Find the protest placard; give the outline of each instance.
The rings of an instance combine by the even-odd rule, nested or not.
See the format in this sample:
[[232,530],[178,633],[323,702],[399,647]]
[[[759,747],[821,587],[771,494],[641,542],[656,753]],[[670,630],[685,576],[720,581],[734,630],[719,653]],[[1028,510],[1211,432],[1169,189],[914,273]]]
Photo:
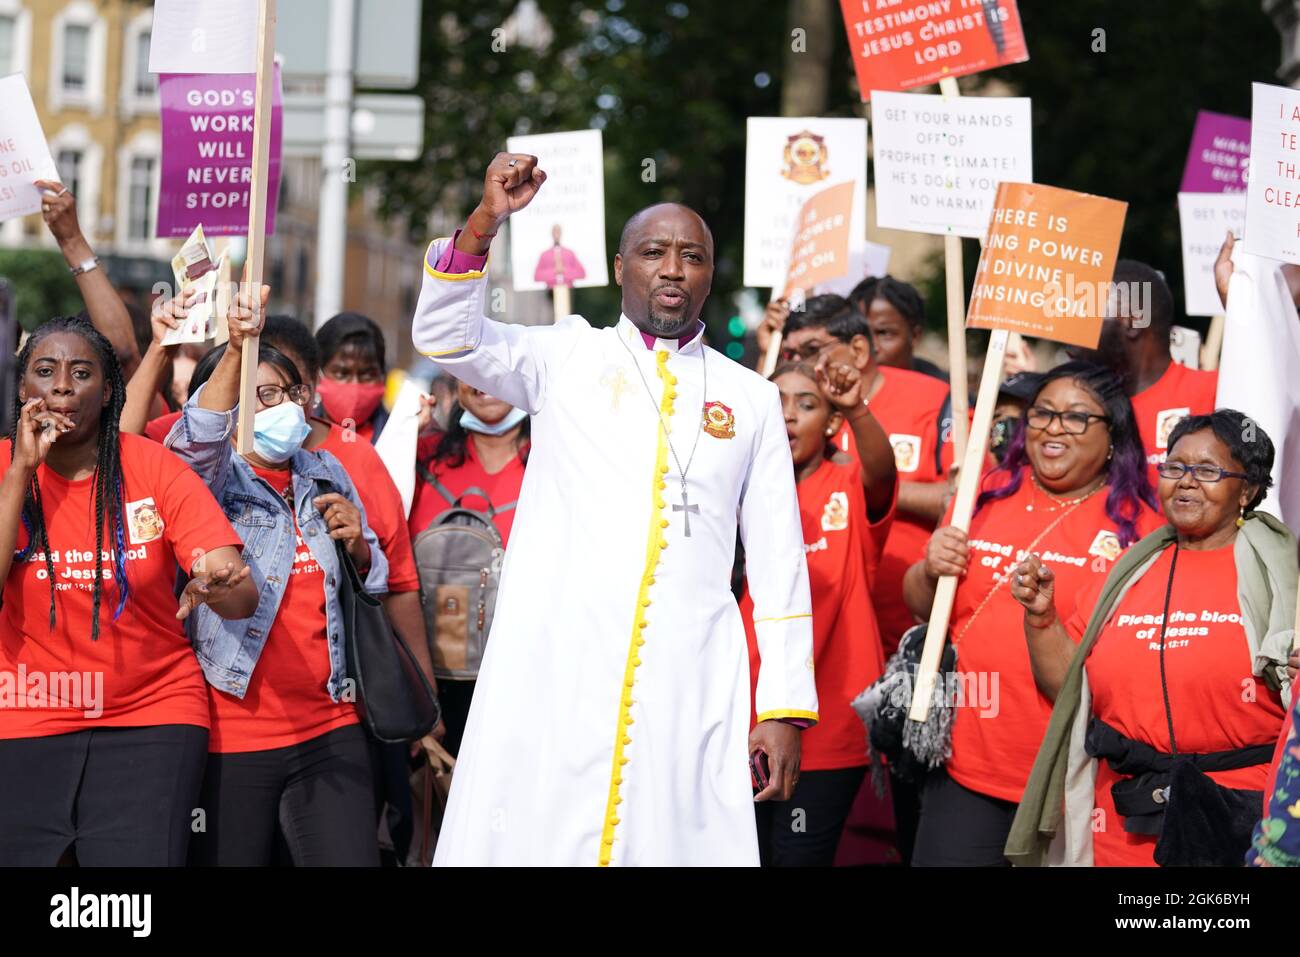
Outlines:
[[847,298],[854,287],[868,277],[882,277],[888,274],[891,251],[889,246],[865,240],[860,249],[855,250],[851,248],[848,257],[848,268],[843,276],[824,280],[816,285],[813,294],[834,294]]
[[790,250],[789,261],[783,295],[788,299],[796,289],[808,290],[824,282],[844,275],[849,265],[849,229],[856,183],[846,182],[820,191],[806,201],[796,221],[795,233]]
[[[186,236],[200,223],[208,236],[246,235],[249,217],[256,74],[217,74],[213,75],[165,75],[159,78],[162,137],[162,152],[156,235],[165,239]],[[266,218],[266,234],[273,234],[280,179],[282,129],[282,100],[280,72],[276,67],[273,87],[269,161],[267,173],[269,196]]]
[[259,0],[155,0],[151,32],[149,72],[161,74],[252,74],[258,70],[258,38]]
[[874,90],[901,91],[1029,59],[1016,0],[891,0],[885,3],[860,0],[841,0],[841,7],[862,99],[869,100]]
[[1241,193],[1179,193],[1178,197],[1184,277],[1185,313],[1190,316],[1214,316],[1223,314],[1224,307],[1218,295],[1213,272],[1214,262],[1229,230],[1237,236],[1242,236],[1246,215],[1246,196]]
[[1300,90],[1254,82],[1252,86],[1251,155],[1247,185],[1247,204],[1244,251],[1249,254],[1300,264]]
[[985,245],[978,264],[966,322],[972,328],[1000,329],[1092,348],[1097,344],[1127,207],[1126,202],[1035,184],[1002,183],[998,190]]
[[1250,152],[1251,124],[1247,119],[1202,110],[1198,112],[1179,192],[1188,193],[1244,192]]
[[602,134],[598,129],[511,137],[507,142],[509,152],[537,155],[540,167],[548,174],[545,187],[527,207],[510,217],[509,230],[513,286],[518,291],[605,286],[609,283],[605,241],[603,158]]
[[867,122],[862,119],[782,118],[750,117],[747,121],[743,282],[750,287],[784,289],[792,231],[800,211],[811,196],[830,186],[851,182],[859,185],[854,191],[849,230],[849,255],[862,250],[865,243],[866,204]]
[[876,191],[876,226],[942,235],[951,234],[975,238],[984,236],[999,181],[1032,182],[1031,101],[1027,98],[965,98],[877,91],[873,97],[872,150]]
[[58,181],[59,177],[24,77],[21,73],[0,78],[0,222],[38,212],[41,208],[41,193],[34,184],[36,180]]

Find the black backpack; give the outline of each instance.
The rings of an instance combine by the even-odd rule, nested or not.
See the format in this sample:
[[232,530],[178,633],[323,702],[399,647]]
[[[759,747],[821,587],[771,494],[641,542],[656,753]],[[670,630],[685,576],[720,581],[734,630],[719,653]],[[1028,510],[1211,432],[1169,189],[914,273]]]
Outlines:
[[[417,473],[452,505],[412,539],[413,553],[420,581],[421,601],[436,677],[468,681],[477,677],[492,622],[505,546],[492,518],[517,506],[515,501],[494,508],[484,491],[472,486],[456,498],[425,466],[417,465]],[[489,502],[485,512],[463,507],[462,500],[474,496]]]

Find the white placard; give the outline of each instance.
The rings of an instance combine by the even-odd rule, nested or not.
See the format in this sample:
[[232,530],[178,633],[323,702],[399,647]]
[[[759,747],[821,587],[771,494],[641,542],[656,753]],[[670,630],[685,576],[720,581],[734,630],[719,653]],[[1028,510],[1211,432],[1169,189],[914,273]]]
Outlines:
[[58,181],[59,177],[23,74],[13,74],[0,79],[0,222],[38,212],[41,208],[41,194],[34,184],[37,179]]
[[999,181],[1032,183],[1031,99],[999,97],[959,97],[872,91],[873,153],[877,227],[926,233],[981,238],[987,230]]
[[849,252],[847,273],[842,277],[819,284],[815,287],[814,294],[835,294],[847,298],[854,287],[868,277],[882,277],[887,275],[891,250],[890,246],[866,241],[861,249]]
[[1182,249],[1186,316],[1210,316],[1224,314],[1224,307],[1219,297],[1212,268],[1229,229],[1241,238],[1246,218],[1246,196],[1241,193],[1178,193],[1178,201]]
[[[150,47],[149,71],[153,73],[217,74],[249,74],[257,72],[257,46],[258,0],[155,0]],[[328,13],[323,4],[322,15]]]
[[795,218],[806,201],[813,195],[831,186],[850,181],[856,182],[850,227],[850,259],[864,248],[866,213],[866,156],[867,122],[863,119],[785,118],[749,117],[747,122],[743,283],[747,286],[762,288],[784,288]]
[[564,286],[589,287],[609,285],[605,240],[602,133],[598,129],[567,132],[510,137],[507,143],[508,152],[534,154],[548,178],[532,203],[509,219],[510,245],[514,289],[518,291],[549,289],[562,278]]
[[1251,152],[1247,185],[1247,227],[1244,246],[1245,253],[1300,264],[1300,90],[1253,82],[1252,90]]

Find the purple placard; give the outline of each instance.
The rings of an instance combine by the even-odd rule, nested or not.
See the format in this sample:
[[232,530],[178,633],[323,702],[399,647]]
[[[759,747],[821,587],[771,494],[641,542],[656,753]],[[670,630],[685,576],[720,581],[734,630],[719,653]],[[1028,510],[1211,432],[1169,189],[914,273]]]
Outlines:
[[1198,112],[1180,191],[1190,193],[1223,193],[1246,192],[1246,170],[1250,152],[1251,127],[1250,120],[1203,110]]
[[[162,154],[157,229],[159,238],[185,238],[201,223],[206,237],[247,235],[252,162],[255,74],[162,74],[159,79],[162,137]],[[279,64],[275,69],[271,127],[266,234],[273,234],[280,182],[282,127],[282,94]]]

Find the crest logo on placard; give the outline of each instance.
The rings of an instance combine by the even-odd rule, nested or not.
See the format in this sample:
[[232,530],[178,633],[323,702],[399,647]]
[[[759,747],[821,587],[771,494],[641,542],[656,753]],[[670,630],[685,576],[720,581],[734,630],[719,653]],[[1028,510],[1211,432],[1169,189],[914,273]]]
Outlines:
[[788,136],[784,150],[782,176],[796,183],[804,185],[818,182],[830,176],[830,171],[826,167],[828,160],[828,153],[824,138],[807,130]]
[[1170,435],[1180,420],[1190,414],[1190,407],[1163,410],[1157,413],[1156,424],[1156,433],[1155,446],[1160,449],[1167,449]]

